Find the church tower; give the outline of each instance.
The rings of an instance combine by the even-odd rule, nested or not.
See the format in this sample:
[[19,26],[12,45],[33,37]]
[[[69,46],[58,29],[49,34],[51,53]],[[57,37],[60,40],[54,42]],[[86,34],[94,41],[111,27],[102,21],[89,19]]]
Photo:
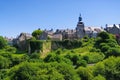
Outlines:
[[78,38],[83,38],[85,35],[84,26],[84,22],[83,24],[82,19],[81,14],[80,14],[77,25],[76,30],[77,39]]

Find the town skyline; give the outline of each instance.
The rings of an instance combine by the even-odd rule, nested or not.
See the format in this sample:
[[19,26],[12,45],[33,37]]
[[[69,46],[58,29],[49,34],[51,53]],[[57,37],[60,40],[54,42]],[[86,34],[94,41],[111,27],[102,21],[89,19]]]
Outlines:
[[14,0],[9,1],[7,0],[1,0],[0,3],[0,8],[1,12],[0,19],[0,36],[15,37],[21,33],[21,32],[32,33],[32,31],[37,29],[40,28],[43,30],[46,29],[48,30],[52,28],[52,29],[56,30],[57,29],[75,29],[76,26],[78,21],[79,14],[81,13],[83,20],[83,21],[85,24],[85,26],[102,27],[100,26],[105,27],[105,24],[119,24],[120,11],[119,10],[119,0],[110,0],[112,1],[106,0],[99,0],[101,1],[94,0],[88,1],[90,0],[78,1],[80,0],[72,1],[73,0],[60,1],[50,0],[52,1],[42,0],[30,0],[32,1],[27,0],[23,1],[25,0],[18,1]]

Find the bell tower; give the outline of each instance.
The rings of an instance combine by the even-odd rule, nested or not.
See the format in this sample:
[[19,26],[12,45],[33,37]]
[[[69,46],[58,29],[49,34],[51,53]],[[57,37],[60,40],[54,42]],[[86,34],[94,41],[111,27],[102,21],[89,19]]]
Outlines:
[[77,38],[83,38],[85,36],[84,23],[82,22],[82,18],[80,13],[79,17],[76,29],[76,32]]

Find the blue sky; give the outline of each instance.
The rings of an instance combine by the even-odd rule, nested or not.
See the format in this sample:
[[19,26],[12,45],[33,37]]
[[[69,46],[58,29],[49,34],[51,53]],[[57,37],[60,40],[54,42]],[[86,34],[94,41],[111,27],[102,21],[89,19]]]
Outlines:
[[85,24],[85,26],[105,26],[105,24],[119,24],[120,22],[120,0],[0,0],[0,35],[10,37],[15,37],[21,33],[22,32],[33,33],[31,32],[39,28],[43,29],[54,29],[54,30],[58,28],[59,29],[67,29],[65,28],[74,29],[76,26],[78,21],[79,13],[81,13],[83,20],[83,21]]

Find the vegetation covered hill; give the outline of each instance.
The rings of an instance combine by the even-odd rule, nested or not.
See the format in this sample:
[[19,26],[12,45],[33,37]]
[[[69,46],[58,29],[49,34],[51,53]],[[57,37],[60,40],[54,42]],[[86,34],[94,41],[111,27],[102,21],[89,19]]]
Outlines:
[[[71,41],[67,40],[59,43],[61,43],[59,48],[48,53],[43,55],[43,54],[35,52],[29,54],[25,51],[20,52],[17,48],[7,45],[7,41],[2,37],[0,37],[0,80],[119,80],[120,78],[120,51],[120,47],[116,40],[115,36],[111,34],[104,32],[100,32],[102,33],[99,33],[97,38],[88,38],[87,36],[81,39],[81,40]],[[79,42],[79,46],[78,44]]]

